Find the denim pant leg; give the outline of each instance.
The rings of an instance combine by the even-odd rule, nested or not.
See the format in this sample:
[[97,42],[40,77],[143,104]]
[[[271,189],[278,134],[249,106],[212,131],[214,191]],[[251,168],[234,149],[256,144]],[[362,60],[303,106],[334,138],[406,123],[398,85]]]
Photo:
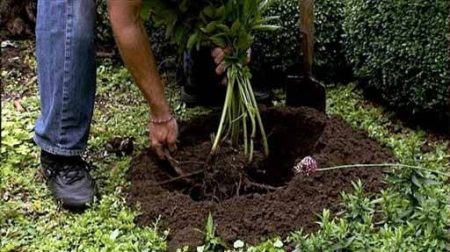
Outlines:
[[36,46],[38,77],[41,105],[41,114],[35,125],[35,142],[44,150],[53,154],[67,156],[81,155],[86,146],[93,112],[96,80],[95,49],[94,37],[95,33],[95,0],[38,0],[38,10],[36,32]]

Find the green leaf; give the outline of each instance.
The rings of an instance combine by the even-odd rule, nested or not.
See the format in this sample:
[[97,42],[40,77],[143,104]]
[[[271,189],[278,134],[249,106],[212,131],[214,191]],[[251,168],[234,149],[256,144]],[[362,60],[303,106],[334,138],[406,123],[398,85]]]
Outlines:
[[414,185],[420,188],[422,187],[422,184],[418,178],[414,175],[413,177],[412,175],[411,181]]
[[246,14],[251,15],[252,13],[250,9],[251,9],[251,5],[250,7],[252,0],[243,0],[243,14]]
[[201,32],[202,30],[203,32],[208,34],[214,32],[217,28],[218,23],[219,22],[215,21],[210,23],[204,28],[201,28]]
[[185,12],[187,12],[189,8],[189,5],[190,1],[188,0],[182,0],[178,7],[180,11],[184,13]]
[[142,7],[140,15],[142,19],[148,19],[150,17],[151,9],[151,5],[150,0],[144,0],[142,4]]
[[241,33],[239,36],[237,47],[241,50],[246,51],[250,48],[253,41],[253,37],[249,34],[245,32],[241,32]]
[[226,44],[225,39],[221,36],[214,36],[210,37],[211,42],[215,45],[219,47],[224,48],[226,47]]
[[215,235],[215,231],[213,218],[211,213],[209,213],[206,226],[206,233],[207,237],[214,237]]
[[262,0],[259,5],[259,11],[263,12],[269,8],[275,1],[276,0]]
[[112,240],[114,240],[119,236],[120,232],[118,229],[116,229],[111,233],[110,238]]
[[225,11],[225,6],[222,6],[216,9],[215,10],[215,16],[214,16],[215,18],[222,19],[224,17]]
[[273,25],[257,25],[252,27],[253,30],[266,31],[275,31],[281,28],[279,27],[281,26]]
[[188,40],[187,45],[187,49],[191,49],[198,43],[198,39],[199,37],[198,33],[195,33],[191,35]]
[[238,34],[238,32],[241,27],[241,23],[238,21],[240,20],[236,20],[232,25],[230,31],[232,35],[237,34]]
[[207,7],[202,10],[204,11],[202,11],[204,15],[210,18],[214,18],[216,13],[216,8],[215,10],[214,6],[207,6]]
[[230,32],[230,28],[226,25],[222,24],[218,23],[220,24],[217,24],[217,28],[221,29],[223,32],[228,33]]

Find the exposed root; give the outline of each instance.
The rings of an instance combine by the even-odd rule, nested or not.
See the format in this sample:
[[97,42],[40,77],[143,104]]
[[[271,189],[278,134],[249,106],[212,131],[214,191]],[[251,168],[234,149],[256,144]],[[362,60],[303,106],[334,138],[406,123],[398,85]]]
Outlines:
[[276,187],[264,184],[262,184],[250,181],[251,180],[246,179],[246,180],[245,184],[249,186],[253,187],[257,189],[262,189],[268,191],[275,191],[280,189],[284,187]]
[[156,184],[159,185],[163,185],[171,183],[184,179],[189,178],[194,176],[199,175],[204,173],[204,170],[200,170],[191,173],[187,173],[183,175],[166,180]]

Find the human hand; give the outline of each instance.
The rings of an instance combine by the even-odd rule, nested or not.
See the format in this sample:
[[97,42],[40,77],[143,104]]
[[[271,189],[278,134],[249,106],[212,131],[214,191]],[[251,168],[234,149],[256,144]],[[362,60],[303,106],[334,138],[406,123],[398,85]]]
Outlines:
[[229,51],[228,49],[216,48],[215,47],[212,51],[211,55],[213,58],[216,65],[216,69],[215,70],[217,75],[221,75],[224,74],[225,70],[225,61],[224,61],[226,53],[230,52]]
[[152,119],[149,125],[149,137],[153,151],[157,154],[160,159],[165,159],[167,151],[172,152],[176,151],[177,148],[176,143],[178,136],[178,125],[176,120],[171,114],[170,117],[166,117],[165,119]]
[[[213,58],[216,65],[217,66],[215,70],[217,75],[221,75],[225,73],[226,67],[224,59],[225,59],[226,54],[230,52],[230,49],[228,48],[223,49],[221,48],[214,48],[211,53],[211,55]],[[249,49],[247,53],[247,60],[246,64],[248,64],[250,62],[251,54],[251,50]]]

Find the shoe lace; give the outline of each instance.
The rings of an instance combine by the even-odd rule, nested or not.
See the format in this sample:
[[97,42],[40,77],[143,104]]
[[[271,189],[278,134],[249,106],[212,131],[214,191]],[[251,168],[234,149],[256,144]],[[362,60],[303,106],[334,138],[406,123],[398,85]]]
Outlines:
[[66,181],[67,184],[71,184],[82,179],[86,174],[88,172],[92,169],[90,164],[89,164],[80,158],[81,159],[73,160],[63,165],[62,165],[55,162],[47,170],[47,174],[48,176],[53,178],[57,176],[58,175],[62,175]]
[[64,166],[62,170],[61,168],[61,173],[65,179],[68,179],[66,183],[71,184],[82,179],[86,174],[88,172],[91,170],[91,166],[86,162],[82,160],[77,160],[76,163]]

